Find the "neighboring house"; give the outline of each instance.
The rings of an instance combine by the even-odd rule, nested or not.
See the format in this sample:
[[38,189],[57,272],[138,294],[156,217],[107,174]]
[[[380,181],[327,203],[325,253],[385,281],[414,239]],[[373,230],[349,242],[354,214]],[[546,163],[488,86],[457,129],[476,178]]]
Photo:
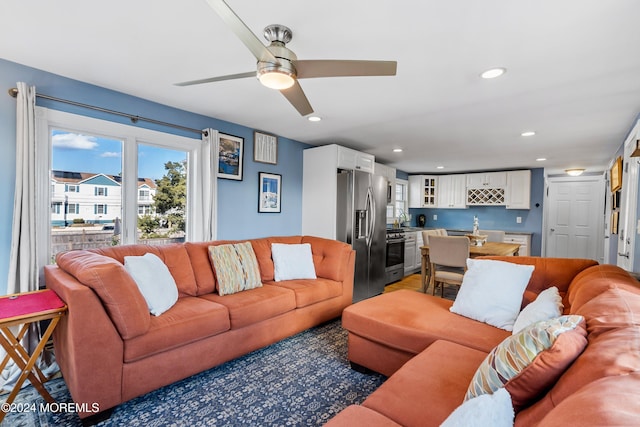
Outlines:
[[[51,226],[63,226],[71,224],[75,219],[81,219],[88,223],[98,224],[114,222],[116,218],[122,218],[122,204],[121,177],[113,175],[53,170],[51,178]],[[154,214],[152,205],[156,190],[156,184],[151,178],[138,178],[138,215]]]

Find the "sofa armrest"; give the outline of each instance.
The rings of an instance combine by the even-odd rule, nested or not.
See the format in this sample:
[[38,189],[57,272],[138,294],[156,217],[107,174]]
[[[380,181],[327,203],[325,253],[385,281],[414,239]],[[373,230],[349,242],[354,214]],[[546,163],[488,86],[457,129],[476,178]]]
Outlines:
[[[72,397],[76,403],[85,404],[89,411],[97,409],[93,406],[96,402],[99,406],[98,411],[103,411],[119,404],[121,400],[123,357],[123,342],[100,300],[93,290],[77,281],[74,277],[55,266],[51,265],[44,268],[46,286],[54,291],[68,305],[68,312],[61,319],[54,332],[53,336],[56,360],[60,367]],[[92,411],[79,414],[82,418],[93,415]]]

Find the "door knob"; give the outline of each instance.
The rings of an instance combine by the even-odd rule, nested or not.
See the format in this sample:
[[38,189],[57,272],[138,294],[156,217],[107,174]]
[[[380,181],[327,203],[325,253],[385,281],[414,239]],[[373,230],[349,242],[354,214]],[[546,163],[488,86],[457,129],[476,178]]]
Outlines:
[[555,229],[553,228],[550,229],[551,232],[555,232]]

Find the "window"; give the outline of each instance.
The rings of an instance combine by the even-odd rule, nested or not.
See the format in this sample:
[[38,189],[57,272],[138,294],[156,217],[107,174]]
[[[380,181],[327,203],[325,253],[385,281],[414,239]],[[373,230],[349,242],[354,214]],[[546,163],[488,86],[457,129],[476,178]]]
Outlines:
[[408,212],[408,196],[407,198],[408,181],[404,180],[398,179],[397,178],[395,192],[396,190],[395,207],[395,218],[402,212]]
[[[191,215],[197,215],[197,209],[190,209],[191,195],[199,189],[193,177],[198,167],[193,166],[201,154],[201,140],[164,133],[38,107],[38,135],[47,135],[47,138],[38,138],[38,164],[50,173],[38,177],[41,188],[52,189],[39,197],[50,213],[47,217],[39,218],[41,230],[50,230],[48,236],[49,244],[39,246],[39,258],[43,263],[51,262],[58,251],[79,248],[91,248],[141,242],[152,244],[155,238],[183,240],[190,234]],[[158,207],[154,197],[158,190],[170,200]],[[141,216],[151,221],[141,222]]]
[[68,203],[67,206],[66,213],[71,214],[79,214],[80,212],[80,205],[75,203]]

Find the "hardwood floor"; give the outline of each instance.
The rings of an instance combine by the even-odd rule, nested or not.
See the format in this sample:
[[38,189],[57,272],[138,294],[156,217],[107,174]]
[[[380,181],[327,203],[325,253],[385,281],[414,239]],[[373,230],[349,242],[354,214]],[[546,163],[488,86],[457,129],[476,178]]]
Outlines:
[[[418,272],[418,274],[413,274],[406,276],[401,280],[390,284],[385,287],[384,293],[396,291],[402,289],[407,289],[417,291],[419,292],[421,287],[421,276]],[[446,286],[444,292],[444,298],[446,299],[455,300],[456,294],[457,296],[458,287],[454,286]],[[439,287],[436,292],[436,296],[440,295]],[[427,289],[428,293],[431,294],[431,289]]]

